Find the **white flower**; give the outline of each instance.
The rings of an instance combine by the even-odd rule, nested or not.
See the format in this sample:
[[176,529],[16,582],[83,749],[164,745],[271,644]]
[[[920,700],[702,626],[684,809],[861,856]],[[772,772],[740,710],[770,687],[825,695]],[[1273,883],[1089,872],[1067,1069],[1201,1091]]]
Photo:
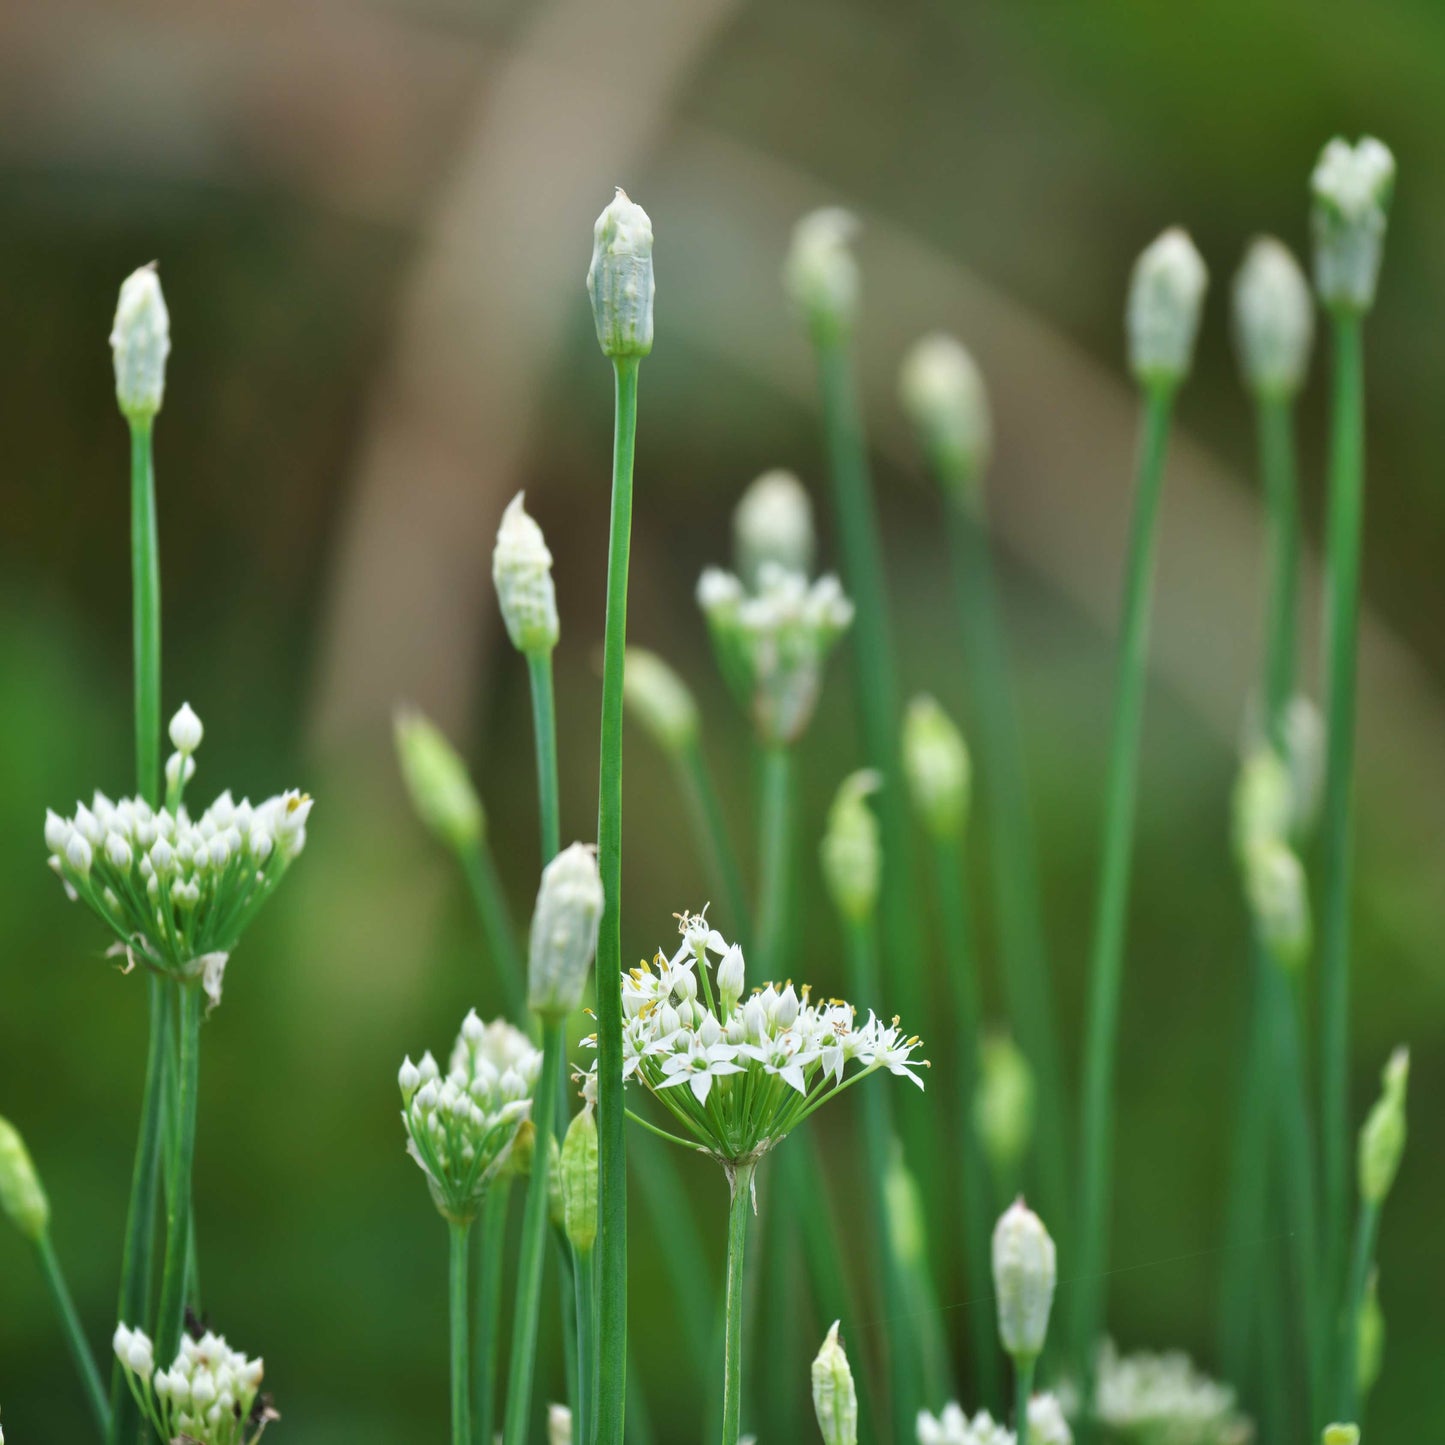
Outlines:
[[[1105,1341],[1099,1352],[1096,1382],[1096,1414],[1107,1435],[1125,1439],[1167,1440],[1182,1445],[1247,1445],[1254,1433],[1249,1420],[1237,1411],[1234,1390],[1201,1374],[1183,1352],[1120,1354],[1111,1341]],[[1064,1410],[1076,1414],[1077,1398],[1062,1390]]]
[[986,1409],[970,1420],[958,1404],[949,1402],[937,1418],[926,1411],[920,1411],[916,1421],[917,1445],[1014,1445],[1016,1436],[1001,1423],[995,1422]]
[[266,1399],[257,1399],[265,1368],[261,1359],[251,1359],[230,1347],[224,1338],[209,1331],[183,1338],[178,1354],[169,1367],[154,1371],[151,1340],[141,1330],[130,1330],[123,1324],[117,1327],[113,1342],[116,1355],[124,1368],[129,1387],[147,1421],[162,1440],[192,1440],[197,1445],[255,1445],[267,1423],[278,1418]]

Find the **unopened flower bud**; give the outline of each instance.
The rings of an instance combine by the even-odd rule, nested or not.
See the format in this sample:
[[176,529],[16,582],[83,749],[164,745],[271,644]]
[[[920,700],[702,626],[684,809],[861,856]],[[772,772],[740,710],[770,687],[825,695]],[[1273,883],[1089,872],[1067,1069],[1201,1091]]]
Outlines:
[[1367,1400],[1379,1378],[1383,1366],[1385,1346],[1385,1320],[1380,1306],[1378,1290],[1378,1270],[1371,1270],[1361,1308],[1357,1328],[1355,1369],[1358,1396],[1362,1402]]
[[697,740],[699,725],[697,703],[681,677],[655,653],[630,645],[625,651],[624,670],[624,702],[628,710],[664,752],[673,755],[681,754]]
[[811,575],[816,546],[812,504],[805,487],[791,471],[771,470],[757,477],[745,490],[732,515],[737,573],[749,587],[757,588],[762,567],[772,563],[789,572]]
[[613,200],[600,214],[594,226],[594,246],[586,278],[593,309],[597,336],[604,355],[611,357],[643,357],[652,350],[655,285],[653,266],[653,231],[649,215],[619,188]]
[[399,1071],[398,1080],[399,1087],[405,1104],[409,1104],[422,1082],[420,1071],[407,1055]]
[[811,1367],[813,1403],[823,1445],[857,1445],[858,1431],[858,1408],[856,1390],[850,1366],[838,1333],[840,1322],[835,1319]]
[[529,1006],[546,1019],[562,1018],[579,1007],[596,947],[604,894],[594,850],[589,846],[574,842],[544,868],[531,926],[529,952]]
[[905,1163],[901,1147],[895,1144],[890,1153],[883,1183],[883,1196],[886,1208],[886,1225],[894,1257],[905,1264],[926,1268],[925,1258],[927,1245],[922,1201],[916,1179]]
[[1248,870],[1251,854],[1259,846],[1279,843],[1290,838],[1294,809],[1293,789],[1289,769],[1274,750],[1266,746],[1255,747],[1244,759],[1236,781],[1233,799],[1233,824],[1235,853],[1240,866]]
[[1015,1178],[1028,1151],[1033,1132],[1034,1084],[1032,1072],[1023,1053],[1008,1035],[988,1035],[982,1041],[979,1054],[979,1079],[974,1101],[974,1121],[995,1178],[1006,1181]]
[[1353,1424],[1333,1423],[1325,1427],[1322,1437],[1322,1445],[1359,1445],[1361,1437],[1359,1427]]
[[999,1219],[992,1238],[992,1262],[1000,1338],[1005,1350],[1016,1362],[1037,1359],[1045,1343],[1057,1272],[1055,1246],[1044,1224],[1019,1198]]
[[834,798],[821,848],[824,877],[835,906],[846,919],[855,924],[865,922],[876,908],[882,872],[882,850],[878,821],[866,800],[881,785],[878,773],[864,769],[846,778]]
[[1166,231],[1141,253],[1132,272],[1126,315],[1130,367],[1136,379],[1146,387],[1178,385],[1189,373],[1207,284],[1206,267],[1188,234],[1177,226]]
[[412,709],[398,710],[394,725],[395,741],[402,774],[413,806],[421,821],[446,844],[457,850],[480,842],[484,831],[484,817],[481,804],[462,759],[440,731],[423,715]]
[[548,1432],[548,1445],[573,1445],[573,1420],[571,1410],[565,1405],[553,1403],[548,1406],[547,1428]]
[[1354,147],[1338,136],[1326,145],[1311,177],[1315,285],[1322,301],[1330,309],[1363,314],[1373,306],[1395,176],[1395,161],[1389,149],[1377,139],[1365,136]]
[[724,1015],[730,1015],[735,1005],[742,996],[745,986],[745,962],[742,950],[735,942],[728,949],[718,964],[716,977],[721,1004]]
[[203,724],[188,702],[185,702],[169,722],[169,736],[174,748],[182,754],[189,755],[198,749],[203,739]]
[[1406,1141],[1406,1122],[1405,1107],[1409,1068],[1409,1050],[1401,1046],[1394,1051],[1382,1074],[1383,1094],[1373,1107],[1360,1133],[1358,1152],[1358,1184],[1361,1197],[1365,1202],[1376,1205],[1382,1204],[1393,1184],[1399,1168]]
[[1308,957],[1312,933],[1306,876],[1299,858],[1287,845],[1276,840],[1266,840],[1251,846],[1245,865],[1245,884],[1251,911],[1260,935],[1270,954],[1280,965],[1292,971],[1298,969]]
[[1287,246],[1270,236],[1254,240],[1233,281],[1234,336],[1244,377],[1249,388],[1262,398],[1288,399],[1299,393],[1308,368],[1314,329],[1314,302],[1303,271]]
[[810,212],[796,224],[784,271],[785,285],[793,301],[818,341],[837,341],[849,330],[857,309],[860,289],[859,270],[849,246],[858,228],[857,218],[847,210],[829,207]]
[[966,347],[947,334],[934,334],[918,340],[905,358],[900,372],[899,387],[902,406],[919,432],[924,446],[948,486],[973,488],[989,463],[992,447],[992,426],[986,388],[980,371]]
[[66,860],[70,868],[82,877],[88,877],[93,861],[92,845],[77,831],[72,833],[66,844]]
[[1073,1434],[1057,1397],[1052,1392],[1032,1396],[1028,1404],[1028,1445],[1073,1445]]
[[904,768],[914,808],[927,830],[938,840],[960,839],[966,824],[970,795],[971,767],[968,751],[961,733],[940,705],[929,695],[913,698],[905,715],[902,743]]
[[548,653],[558,644],[559,622],[552,573],[552,557],[539,526],[523,507],[524,494],[519,492],[504,511],[493,552],[493,577],[501,612],[513,645],[527,656]]
[[196,763],[193,756],[177,751],[168,756],[164,771],[167,788],[173,791],[187,783],[193,778],[196,770]]
[[121,413],[130,421],[150,421],[161,409],[164,391],[166,359],[170,350],[169,316],[154,264],[138,268],[122,283],[110,341],[113,353],[117,398]]
[[13,1125],[0,1115],[0,1209],[8,1216],[23,1235],[33,1243],[38,1243],[47,1230],[49,1222],[49,1206],[47,1197],[23,1139]]
[[585,1256],[594,1246],[598,1227],[598,1135],[593,1110],[588,1104],[572,1119],[563,1142],[559,1175],[562,1198],[565,1233],[573,1248]]

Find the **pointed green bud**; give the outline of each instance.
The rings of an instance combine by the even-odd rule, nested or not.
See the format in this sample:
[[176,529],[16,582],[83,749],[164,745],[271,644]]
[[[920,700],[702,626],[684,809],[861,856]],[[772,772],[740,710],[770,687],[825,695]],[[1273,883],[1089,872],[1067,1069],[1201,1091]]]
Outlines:
[[992,427],[987,392],[981,372],[965,347],[948,334],[933,334],[918,341],[906,355],[900,372],[899,391],[904,410],[918,431],[925,450],[939,470],[946,485],[974,487],[986,469],[992,452]]
[[122,285],[109,342],[112,346],[118,407],[128,421],[148,422],[160,411],[163,402],[166,362],[171,347],[168,312],[154,263],[135,270]]
[[613,200],[600,214],[594,226],[594,246],[586,278],[593,309],[597,336],[604,355],[613,358],[646,356],[652,350],[655,283],[653,264],[653,231],[649,215],[619,187]]
[[1018,1363],[1036,1359],[1044,1348],[1057,1274],[1055,1246],[1044,1224],[1019,1198],[998,1220],[992,1239],[992,1264],[1000,1337],[1004,1350]]
[[895,1258],[906,1264],[926,1268],[926,1228],[921,1197],[916,1179],[905,1163],[901,1147],[896,1144],[891,1150],[883,1181],[883,1195],[886,1208],[888,1234]]
[[1259,745],[1243,759],[1236,783],[1233,798],[1233,825],[1236,860],[1247,871],[1252,850],[1263,844],[1279,843],[1290,838],[1294,812],[1294,792],[1288,767],[1268,745]]
[[552,557],[539,526],[524,508],[524,494],[519,492],[504,511],[493,552],[493,579],[505,625],[513,645],[527,656],[551,653],[559,638],[559,623],[552,571]]
[[624,674],[624,702],[629,712],[665,753],[675,756],[684,752],[696,742],[699,731],[699,715],[696,701],[679,674],[656,654],[630,645],[625,651]]
[[786,290],[817,341],[839,341],[849,332],[858,307],[860,282],[858,266],[850,247],[859,225],[855,216],[847,210],[829,207],[810,212],[796,224],[785,266],[784,277]]
[[1361,1130],[1358,1151],[1358,1186],[1362,1200],[1375,1205],[1382,1204],[1392,1187],[1400,1165],[1406,1141],[1406,1119],[1405,1108],[1409,1069],[1409,1050],[1400,1046],[1391,1056],[1382,1073],[1383,1091]]
[[410,708],[398,710],[393,727],[400,768],[415,812],[426,827],[454,850],[480,843],[486,829],[483,810],[464,763],[442,733],[422,713]]
[[1305,274],[1289,249],[1273,237],[1262,237],[1253,241],[1233,281],[1234,334],[1242,372],[1248,388],[1260,398],[1287,399],[1294,397],[1302,387],[1308,368],[1314,333],[1314,302]]
[[1354,147],[1338,136],[1326,145],[1311,176],[1315,286],[1322,301],[1329,309],[1362,314],[1371,308],[1375,298],[1388,214],[1395,182],[1395,161],[1389,149],[1377,139],[1365,136]]
[[823,1445],[858,1445],[858,1410],[856,1390],[850,1366],[843,1346],[839,1338],[839,1322],[835,1319],[811,1367],[813,1402]]
[[1384,1316],[1380,1306],[1378,1290],[1378,1270],[1371,1270],[1362,1304],[1357,1327],[1356,1360],[1356,1379],[1359,1398],[1362,1403],[1367,1400],[1379,1378],[1383,1365],[1386,1341]]
[[543,871],[530,931],[528,976],[529,1006],[543,1018],[557,1021],[581,1006],[587,976],[595,953],[604,894],[593,847],[576,842],[556,856]]
[[833,903],[843,917],[855,924],[866,922],[876,909],[881,880],[882,854],[879,824],[866,799],[882,784],[878,773],[863,769],[846,778],[835,795],[821,847],[823,873]]
[[9,1121],[0,1116],[0,1208],[31,1243],[38,1243],[47,1232],[49,1221],[48,1199],[22,1137]]
[[1353,1424],[1344,1424],[1336,1423],[1325,1426],[1322,1437],[1322,1445],[1359,1445],[1361,1437],[1359,1427]]
[[902,743],[904,768],[915,811],[928,832],[939,841],[961,838],[966,826],[971,790],[971,763],[964,737],[940,705],[931,697],[922,694],[910,702],[904,720]]
[[979,1079],[974,1104],[974,1121],[995,1178],[1005,1181],[1016,1177],[1032,1141],[1034,1109],[1034,1084],[1032,1072],[1025,1056],[1010,1037],[1001,1034],[984,1036],[979,1055]]
[[733,525],[736,563],[739,576],[749,588],[757,590],[763,566],[773,564],[790,573],[811,575],[816,548],[812,503],[804,486],[792,472],[779,469],[763,473],[746,488],[733,514]]
[[1146,387],[1178,385],[1190,371],[1208,279],[1205,265],[1188,234],[1177,226],[1166,231],[1139,256],[1132,274],[1126,311],[1129,363],[1134,377]]
[[1252,916],[1271,957],[1285,969],[1294,972],[1304,964],[1310,951],[1312,932],[1306,876],[1298,856],[1284,842],[1259,841],[1250,848],[1245,865],[1245,886]]
[[560,1175],[564,1216],[564,1229],[570,1243],[579,1253],[586,1254],[594,1247],[598,1226],[598,1134],[592,1107],[588,1103],[570,1122],[562,1148]]

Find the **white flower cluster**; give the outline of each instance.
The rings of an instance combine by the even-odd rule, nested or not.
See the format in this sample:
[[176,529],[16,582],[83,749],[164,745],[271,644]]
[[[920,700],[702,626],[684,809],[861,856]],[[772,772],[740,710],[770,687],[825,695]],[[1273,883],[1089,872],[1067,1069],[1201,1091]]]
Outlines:
[[1234,1390],[1203,1375],[1184,1352],[1138,1353],[1123,1357],[1109,1340],[1100,1349],[1096,1390],[1096,1414],[1107,1439],[1123,1445],[1245,1445],[1254,1437],[1251,1422],[1237,1411]]
[[696,592],[725,678],[743,706],[749,710],[762,741],[783,744],[795,742],[810,722],[819,694],[824,661],[853,620],[854,609],[836,576],[829,574],[810,584],[805,575],[769,562],[759,566],[757,590],[750,594],[736,575],[714,567],[704,570]]
[[[294,790],[274,796],[256,806],[225,791],[195,820],[180,800],[184,781],[172,784],[170,806],[155,810],[141,797],[113,801],[97,790],[89,807],[80,802],[69,818],[48,810],[44,830],[50,863],[72,899],[83,899],[110,928],[133,960],[181,977],[201,978],[216,1003],[226,959],[250,921],[304,846],[313,799]],[[172,724],[172,736],[190,742],[188,714],[198,743],[200,724],[186,707]],[[191,764],[191,747],[181,747],[175,756]]]
[[113,1348],[142,1413],[163,1441],[185,1440],[200,1445],[253,1445],[269,1422],[278,1418],[267,1397],[258,1394],[264,1371],[262,1359],[250,1359],[229,1346],[224,1338],[207,1331],[195,1337],[186,1336],[171,1367],[156,1370],[152,1342],[144,1332],[119,1324],[113,1338]]
[[528,1117],[542,1057],[523,1033],[501,1019],[484,1025],[473,1009],[464,1020],[444,1077],[430,1051],[415,1065],[408,1056],[398,1073],[409,1152],[424,1172],[435,1204],[446,1219],[460,1223],[473,1220],[490,1183],[504,1165],[522,1123]]
[[[624,1078],[635,1077],[666,1107],[701,1148],[728,1164],[754,1159],[772,1147],[827,1100],[880,1068],[924,1086],[915,1070],[926,1063],[912,1058],[921,1041],[903,1033],[896,1020],[887,1026],[870,1013],[867,1024],[857,1025],[855,1008],[843,1001],[812,1004],[808,989],[768,984],[744,999],[745,967],[741,949],[710,928],[703,916],[685,914],[679,919],[684,943],[671,959],[660,953],[622,978]],[[717,957],[715,988],[708,955]]]
[[[958,1404],[950,1402],[936,1418],[924,1410],[919,1413],[916,1426],[918,1445],[1015,1445],[1016,1435],[984,1410],[970,1420]],[[1051,1394],[1038,1394],[1030,1399],[1028,1408],[1030,1445],[1072,1445],[1073,1436],[1057,1398]]]

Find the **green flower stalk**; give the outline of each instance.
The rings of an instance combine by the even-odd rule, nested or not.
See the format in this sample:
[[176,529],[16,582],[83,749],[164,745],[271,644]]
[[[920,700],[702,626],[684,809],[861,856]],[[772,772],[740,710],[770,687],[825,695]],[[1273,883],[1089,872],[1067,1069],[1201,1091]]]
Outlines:
[[1046,1209],[1054,1218],[1065,1218],[1068,1154],[1057,1030],[1044,940],[1032,821],[993,564],[983,482],[992,452],[992,425],[984,379],[969,352],[951,336],[933,335],[918,341],[906,357],[900,373],[900,399],[915,427],[943,494],[969,690],[974,702],[981,761],[980,775],[991,833],[990,870],[1009,1010],[1021,1044],[1040,1082],[1038,1179]]
[[621,794],[623,686],[638,375],[641,359],[651,351],[653,336],[653,236],[650,218],[620,190],[597,220],[587,280],[600,348],[613,363],[615,379],[615,430],[603,671],[598,834],[600,867],[605,901],[598,945],[599,1148],[598,1391],[595,1445],[622,1445],[626,1398],[626,1167],[622,1064],[621,959]]
[[111,1424],[111,1409],[97,1366],[81,1324],[50,1237],[50,1208],[48,1198],[23,1138],[9,1121],[0,1115],[0,1212],[5,1214],[34,1249],[82,1385],[86,1400],[102,1439],[107,1435]]
[[839,1322],[835,1319],[811,1367],[811,1380],[814,1409],[823,1445],[858,1445],[858,1400],[852,1373],[839,1333]]
[[1144,394],[1144,419],[1123,603],[1118,683],[1107,777],[1096,922],[1091,957],[1083,1090],[1079,1284],[1074,1315],[1076,1353],[1087,1415],[1090,1408],[1096,1344],[1102,1323],[1107,1262],[1109,1184],[1113,1145],[1113,1083],[1147,663],[1150,604],[1159,505],[1174,396],[1188,373],[1207,282],[1205,265],[1183,230],[1168,230],[1142,253],[1134,269],[1126,314],[1130,367]]
[[1323,1144],[1323,1221],[1327,1299],[1339,1303],[1343,1286],[1349,1151],[1348,1062],[1355,707],[1364,471],[1363,321],[1373,305],[1395,175],[1394,157],[1379,141],[1366,137],[1353,147],[1338,137],[1326,146],[1312,175],[1315,287],[1329,315],[1334,346],[1326,537],[1325,676],[1327,750],[1321,849],[1321,1132]]
[[1383,1368],[1386,1339],[1385,1322],[1378,1295],[1378,1269],[1372,1269],[1369,1274],[1365,1292],[1356,1324],[1355,1385],[1359,1408],[1363,1412]]
[[589,1100],[570,1123],[561,1151],[560,1176],[564,1231],[573,1252],[574,1264],[575,1306],[579,1367],[582,1372],[575,1425],[577,1438],[582,1442],[588,1441],[595,1404],[596,1379],[593,1373],[595,1336],[594,1260],[593,1255],[598,1223],[598,1149],[594,1107]]

